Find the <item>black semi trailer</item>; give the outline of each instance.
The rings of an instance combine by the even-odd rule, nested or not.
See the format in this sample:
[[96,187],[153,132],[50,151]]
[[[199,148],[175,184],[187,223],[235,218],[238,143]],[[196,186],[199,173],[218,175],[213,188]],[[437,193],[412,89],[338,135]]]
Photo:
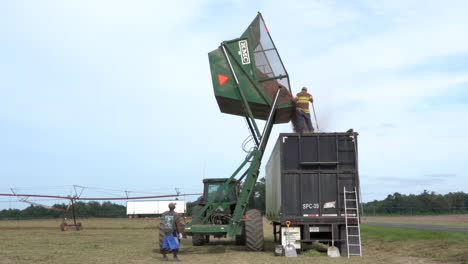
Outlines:
[[343,256],[361,255],[359,206],[360,202],[357,141],[358,133],[351,130],[345,133],[316,133],[300,135],[296,133],[281,133],[278,139],[266,166],[266,215],[273,223],[273,231],[275,242],[284,246],[291,243],[298,250],[313,242],[320,242],[337,246]]

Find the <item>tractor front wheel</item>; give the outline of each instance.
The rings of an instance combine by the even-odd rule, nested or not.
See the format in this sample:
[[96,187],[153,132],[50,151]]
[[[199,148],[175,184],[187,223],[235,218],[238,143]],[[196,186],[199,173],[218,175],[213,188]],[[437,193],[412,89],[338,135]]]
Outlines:
[[246,245],[250,250],[255,251],[262,251],[264,248],[263,224],[263,220],[260,211],[255,209],[247,210],[246,216],[245,227],[245,241]]
[[[192,237],[192,245],[195,246],[201,246],[205,244],[205,236],[200,234],[193,234]],[[203,208],[204,207],[200,205],[196,205],[192,210],[192,216],[194,216],[198,214]],[[199,221],[195,222],[193,220],[191,224],[195,224]]]
[[204,235],[197,234],[193,234],[195,235],[192,235],[192,245],[195,246],[201,246],[205,244],[205,239]]

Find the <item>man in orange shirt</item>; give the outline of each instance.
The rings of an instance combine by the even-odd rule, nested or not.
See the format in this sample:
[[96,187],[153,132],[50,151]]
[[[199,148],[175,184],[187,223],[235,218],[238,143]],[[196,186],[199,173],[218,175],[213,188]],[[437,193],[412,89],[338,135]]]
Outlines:
[[304,123],[308,124],[307,125],[307,129],[310,133],[314,132],[314,129],[312,125],[309,106],[309,102],[313,103],[313,97],[307,92],[307,88],[303,87],[300,93],[298,93],[294,99],[296,106],[297,115],[298,119],[298,123],[299,133],[303,133],[304,131]]

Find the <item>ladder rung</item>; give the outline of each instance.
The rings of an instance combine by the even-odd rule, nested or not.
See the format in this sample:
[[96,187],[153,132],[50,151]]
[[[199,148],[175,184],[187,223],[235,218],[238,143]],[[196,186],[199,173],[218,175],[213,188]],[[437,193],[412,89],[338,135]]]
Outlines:
[[359,244],[348,244],[348,246],[362,246]]
[[349,253],[350,256],[361,256],[361,254],[355,254]]
[[349,235],[347,236],[359,237],[361,235]]
[[357,193],[354,191],[345,191],[345,193]]
[[352,227],[357,228],[359,228],[359,226],[349,226],[348,224],[348,228]]
[[345,199],[348,201],[356,201],[356,199]]
[[346,208],[346,210],[357,210],[357,208]]

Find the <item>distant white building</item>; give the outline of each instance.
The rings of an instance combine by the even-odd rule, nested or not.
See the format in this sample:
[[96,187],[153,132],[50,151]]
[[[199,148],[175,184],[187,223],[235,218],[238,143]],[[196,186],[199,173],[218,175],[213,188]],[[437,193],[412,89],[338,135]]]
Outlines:
[[156,201],[127,201],[126,207],[127,209],[127,215],[130,217],[135,217],[139,215],[154,215],[161,214],[169,210],[168,206],[170,202],[176,204],[175,212],[181,214],[186,214],[186,201],[177,200],[173,200],[167,201],[158,200]]

